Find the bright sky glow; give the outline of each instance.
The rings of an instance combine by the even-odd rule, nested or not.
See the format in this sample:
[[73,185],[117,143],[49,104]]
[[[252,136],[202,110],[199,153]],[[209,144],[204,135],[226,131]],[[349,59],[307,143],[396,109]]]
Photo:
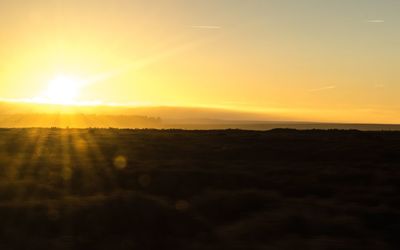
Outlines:
[[82,80],[69,76],[63,75],[59,75],[52,79],[49,83],[47,90],[43,94],[44,99],[47,99],[50,103],[59,104],[72,104],[77,101],[80,93],[80,90],[83,84]]
[[214,107],[253,111],[285,110],[285,116],[294,115],[302,120],[354,122],[373,122],[400,123],[400,76],[398,67],[400,60],[400,32],[400,1],[386,0],[173,0],[166,1],[118,0],[111,1],[79,0],[60,1],[47,0],[0,0],[0,57],[0,100],[30,100],[41,102],[74,105],[93,102],[126,104],[135,103],[151,103],[155,105]]

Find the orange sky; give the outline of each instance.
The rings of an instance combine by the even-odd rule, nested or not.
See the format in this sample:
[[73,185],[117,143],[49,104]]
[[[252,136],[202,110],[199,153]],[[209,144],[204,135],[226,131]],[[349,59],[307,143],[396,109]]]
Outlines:
[[[344,1],[290,0],[220,0],[192,1],[186,0],[156,1],[120,0],[108,1],[15,0],[0,2],[0,56],[0,97],[4,100],[31,100],[35,101],[140,105],[153,105],[215,107],[249,111],[280,113],[298,120],[400,123],[399,75],[397,67],[400,59],[399,40],[400,2],[387,0]],[[64,85],[80,85],[73,89]]]

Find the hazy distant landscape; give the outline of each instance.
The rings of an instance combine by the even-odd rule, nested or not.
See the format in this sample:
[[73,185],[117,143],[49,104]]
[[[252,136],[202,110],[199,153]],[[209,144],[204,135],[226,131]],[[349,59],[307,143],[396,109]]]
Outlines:
[[309,130],[301,131],[282,129],[262,132],[233,130],[205,131],[89,129],[54,129],[0,129],[0,245],[2,249],[227,249],[298,249],[302,250],[333,249],[397,249],[400,245],[398,234],[400,227],[400,204],[398,199],[400,187],[399,156],[400,132],[364,132],[352,130]]
[[108,128],[115,128],[130,129],[138,128],[171,129],[203,130],[226,129],[258,130],[260,131],[278,128],[302,129],[353,129],[369,131],[394,130],[400,130],[400,124],[378,124],[346,123],[336,123],[301,121],[292,120],[288,117],[260,113],[242,112],[221,109],[201,108],[167,107],[140,107],[118,106],[72,106],[41,104],[4,103],[0,103],[0,128]]

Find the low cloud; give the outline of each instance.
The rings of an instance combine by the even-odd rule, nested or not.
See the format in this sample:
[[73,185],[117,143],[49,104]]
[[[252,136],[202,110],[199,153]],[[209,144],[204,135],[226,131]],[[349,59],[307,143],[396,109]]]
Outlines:
[[315,92],[322,91],[331,90],[336,88],[337,87],[333,85],[331,86],[326,86],[318,88],[308,90],[311,92]]

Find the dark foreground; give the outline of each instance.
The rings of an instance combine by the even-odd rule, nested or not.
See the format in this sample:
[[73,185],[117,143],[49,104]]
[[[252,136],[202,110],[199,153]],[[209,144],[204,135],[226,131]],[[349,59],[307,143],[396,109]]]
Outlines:
[[231,131],[186,131],[116,130],[2,129],[0,135],[0,249],[242,249],[281,249],[285,250],[320,249],[400,249],[400,132],[316,131],[273,130],[268,132]]

